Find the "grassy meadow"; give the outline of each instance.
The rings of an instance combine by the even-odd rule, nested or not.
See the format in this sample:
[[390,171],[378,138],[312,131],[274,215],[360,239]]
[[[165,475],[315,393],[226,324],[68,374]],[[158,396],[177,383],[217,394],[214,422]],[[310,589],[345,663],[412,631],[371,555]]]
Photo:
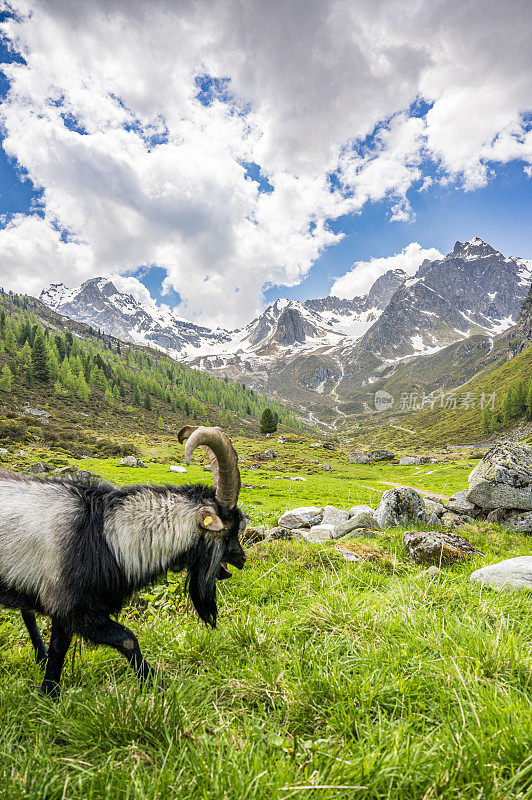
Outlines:
[[[164,672],[165,687],[140,688],[122,658],[109,648],[71,647],[64,670],[62,697],[57,703],[36,694],[41,679],[20,616],[13,612],[0,611],[0,798],[45,798],[49,800],[201,799],[358,798],[401,800],[444,798],[532,798],[532,594],[490,591],[468,582],[469,574],[483,564],[522,554],[532,555],[532,538],[481,523],[465,527],[464,535],[487,555],[429,580],[407,560],[398,529],[358,542],[371,549],[370,562],[347,563],[332,544],[308,545],[300,541],[260,543],[250,547],[248,565],[219,587],[219,627],[213,632],[202,626],[183,594],[184,575],[171,575],[136,598],[119,618],[136,632],[147,657]],[[344,450],[327,451],[309,441],[235,438],[242,462],[241,504],[255,524],[273,524],[282,511],[293,506],[331,503],[343,509],[360,502],[376,506],[383,491],[398,482],[444,496],[467,486],[467,475],[476,462],[468,448],[440,454],[439,463],[414,467],[349,465]],[[183,449],[173,440],[153,435],[136,442],[148,469],[119,468],[117,458],[75,460],[37,445],[25,447],[27,459],[10,453],[4,466],[13,470],[41,460],[77,464],[117,483],[211,481],[198,451],[186,475],[169,472],[169,465],[182,463]],[[272,446],[279,456],[252,469],[253,455]],[[308,478],[306,482],[285,480],[296,476]]]

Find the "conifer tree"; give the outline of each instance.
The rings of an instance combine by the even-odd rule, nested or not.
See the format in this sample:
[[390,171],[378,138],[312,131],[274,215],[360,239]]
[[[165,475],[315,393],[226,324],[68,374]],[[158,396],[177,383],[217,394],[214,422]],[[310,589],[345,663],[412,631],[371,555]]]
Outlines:
[[274,415],[270,408],[265,408],[261,416],[260,423],[260,429],[261,433],[265,434],[270,433],[275,433],[277,429],[277,424],[275,420]]
[[152,407],[150,395],[148,392],[146,392],[143,403],[144,408],[149,411],[151,411]]
[[85,402],[87,401],[90,395],[90,389],[82,373],[76,378],[76,393],[79,398]]
[[140,407],[142,401],[141,394],[138,384],[135,384],[133,397],[133,401],[134,405]]
[[4,392],[11,392],[12,384],[12,373],[8,365],[6,363],[2,370],[0,381],[0,390]]
[[49,349],[44,337],[43,330],[39,327],[36,332],[33,342],[32,351],[32,369],[34,377],[38,380],[44,383],[48,383],[51,377],[50,368],[50,362]]

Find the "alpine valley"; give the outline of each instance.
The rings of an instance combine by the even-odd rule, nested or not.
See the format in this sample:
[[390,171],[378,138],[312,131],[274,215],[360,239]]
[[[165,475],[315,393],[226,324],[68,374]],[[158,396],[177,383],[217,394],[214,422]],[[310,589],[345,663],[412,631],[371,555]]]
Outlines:
[[279,299],[241,330],[211,329],[186,321],[167,308],[142,304],[130,295],[119,292],[111,280],[96,277],[73,289],[55,283],[41,293],[40,300],[55,311],[126,341],[162,349],[175,358],[214,375],[239,381],[290,403],[305,418],[336,427],[341,420],[373,409],[372,399],[377,388],[397,392],[420,387],[424,392],[461,384],[490,363],[507,359],[512,347],[516,353],[522,350],[530,332],[530,300],[525,304],[532,279],[532,261],[505,256],[477,237],[465,243],[457,242],[451,252],[438,261],[424,261],[412,278],[399,268],[377,278],[367,295],[345,300],[333,296],[301,302]]

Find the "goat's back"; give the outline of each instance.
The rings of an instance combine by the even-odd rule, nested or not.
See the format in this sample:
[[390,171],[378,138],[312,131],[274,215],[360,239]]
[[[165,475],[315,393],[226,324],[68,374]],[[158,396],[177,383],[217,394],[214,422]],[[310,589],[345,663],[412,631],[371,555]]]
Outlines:
[[0,582],[5,588],[37,597],[46,605],[46,594],[52,590],[60,571],[62,549],[73,529],[73,524],[79,509],[79,501],[66,485],[56,482],[44,482],[25,478],[0,471]]

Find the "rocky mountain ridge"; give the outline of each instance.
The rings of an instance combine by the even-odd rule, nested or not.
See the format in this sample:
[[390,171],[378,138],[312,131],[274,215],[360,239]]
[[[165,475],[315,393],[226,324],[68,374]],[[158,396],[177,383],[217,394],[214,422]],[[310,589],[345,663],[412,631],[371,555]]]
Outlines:
[[158,347],[200,369],[249,384],[299,405],[305,414],[338,415],[342,404],[363,408],[368,390],[420,357],[430,357],[452,344],[481,335],[489,352],[493,338],[515,325],[532,280],[532,261],[507,257],[476,237],[465,243],[457,242],[451,252],[439,260],[423,262],[413,278],[401,270],[391,270],[377,279],[366,296],[344,300],[332,296],[299,302],[280,298],[240,331],[211,330],[182,319],[168,309],[143,305],[131,296],[117,291],[111,280],[95,277],[73,291],[57,284],[42,293],[41,300],[55,310],[126,340]]

